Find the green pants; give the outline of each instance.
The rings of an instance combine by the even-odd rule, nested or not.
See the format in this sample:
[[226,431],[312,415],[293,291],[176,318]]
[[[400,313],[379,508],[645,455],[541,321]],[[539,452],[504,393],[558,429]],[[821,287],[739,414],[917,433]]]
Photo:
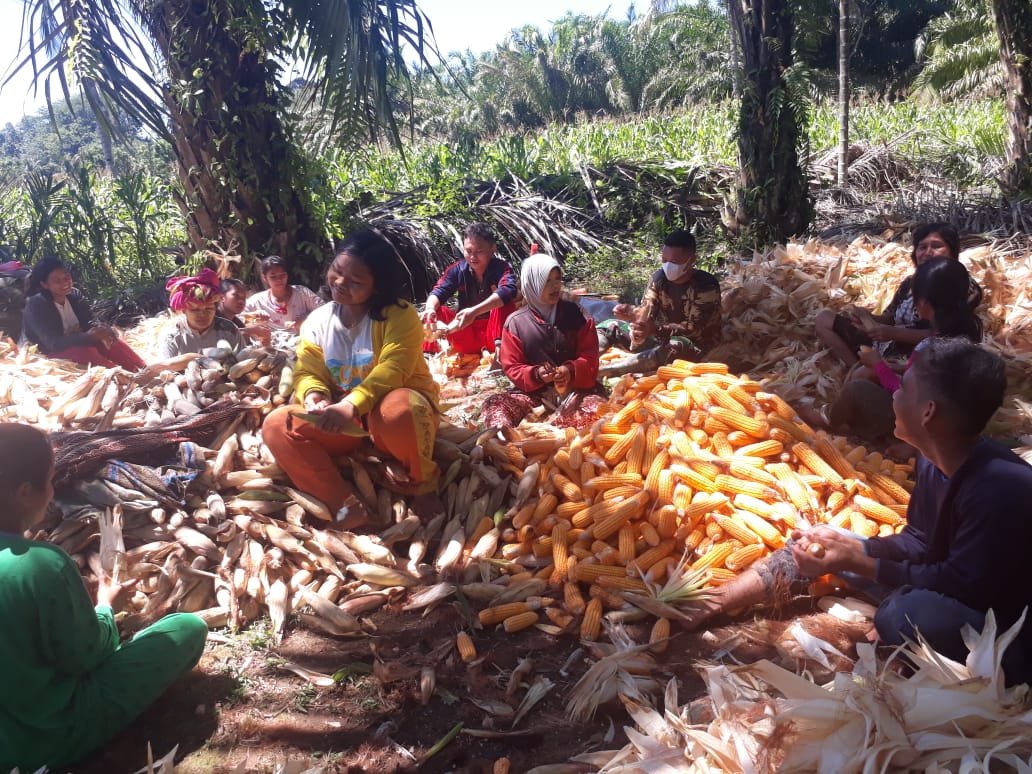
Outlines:
[[17,747],[12,754],[24,770],[32,771],[43,765],[55,768],[73,763],[99,748],[125,728],[146,709],[177,679],[196,665],[203,651],[208,629],[205,623],[195,615],[182,613],[167,616],[141,632],[122,645],[96,668],[81,678],[70,710],[62,725],[47,729],[22,728],[15,738]]

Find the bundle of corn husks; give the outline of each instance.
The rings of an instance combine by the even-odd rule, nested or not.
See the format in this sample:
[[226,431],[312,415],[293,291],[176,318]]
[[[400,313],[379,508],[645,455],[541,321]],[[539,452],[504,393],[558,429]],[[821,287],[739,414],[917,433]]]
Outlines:
[[[600,773],[642,774],[661,770],[697,773],[790,771],[835,774],[883,771],[963,772],[980,771],[1028,771],[1032,763],[1032,713],[1028,708],[1028,686],[1005,689],[1001,667],[1002,654],[1017,634],[1024,617],[996,640],[996,623],[991,610],[980,635],[967,626],[964,635],[969,654],[964,665],[950,660],[923,642],[906,646],[886,663],[880,662],[872,645],[858,644],[858,659],[852,671],[839,673],[824,686],[765,661],[736,667],[704,666],[700,670],[708,686],[713,720],[706,725],[691,722],[689,705],[678,705],[676,681],[668,683],[663,713],[632,699],[623,699],[638,728],[627,728],[629,743],[623,750],[586,754],[573,759],[594,766]],[[897,658],[910,663],[914,671],[897,669]]]
[[[831,400],[844,377],[844,368],[815,337],[813,323],[816,312],[826,308],[840,310],[855,304],[877,311],[884,310],[901,281],[913,271],[909,247],[866,234],[847,244],[812,241],[775,247],[745,263],[729,264],[723,281],[724,343],[710,356],[727,361],[763,380],[766,388],[791,401],[807,396]],[[1032,256],[1025,245],[1016,241],[1000,241],[961,252],[961,260],[984,289],[984,300],[979,312],[986,329],[986,343],[1006,360],[1010,382],[1006,402],[989,427],[992,433],[1013,438],[1032,433],[1032,381],[1029,366],[1032,351]]]
[[[909,494],[908,467],[808,428],[780,396],[763,391],[757,382],[729,375],[724,364],[677,362],[643,378],[624,377],[616,386],[605,414],[589,429],[561,433],[537,425],[510,432],[509,445],[489,436],[482,445],[501,468],[519,474],[517,495],[502,532],[502,556],[518,572],[508,582],[528,584],[536,598],[516,604],[491,604],[479,614],[483,625],[502,624],[511,632],[536,624],[550,632],[577,631],[583,640],[598,640],[604,610],[610,620],[657,616],[651,639],[654,650],[663,650],[671,621],[684,617],[681,607],[782,545],[793,528],[821,522],[849,528],[863,535],[891,534],[902,526]],[[551,623],[540,623],[542,612]]]

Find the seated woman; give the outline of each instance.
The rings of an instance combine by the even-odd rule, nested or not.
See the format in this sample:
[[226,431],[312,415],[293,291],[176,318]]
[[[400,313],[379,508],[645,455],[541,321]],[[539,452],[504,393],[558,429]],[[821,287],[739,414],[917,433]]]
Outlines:
[[[401,294],[408,283],[403,262],[391,244],[379,233],[364,230],[344,240],[326,274],[332,294],[333,302],[315,310],[303,324],[297,348],[294,397],[304,405],[281,406],[267,417],[262,428],[263,439],[294,485],[324,502],[344,528],[357,528],[368,522],[369,514],[332,459],[358,450],[366,430],[375,446],[405,464],[412,494],[418,495],[411,505],[419,517],[429,517],[439,505],[436,495],[439,471],[432,457],[438,421],[438,390],[422,354],[423,332],[417,311]],[[318,416],[315,422],[296,416],[304,412]]]
[[[505,319],[515,310],[516,278],[509,264],[496,256],[498,242],[491,231],[484,223],[475,223],[466,228],[463,241],[464,259],[451,264],[442,275],[428,296],[422,316],[423,323],[431,325],[439,321],[449,324],[448,341],[454,352],[481,357],[483,351],[495,353]],[[457,312],[443,306],[453,295],[457,295]],[[436,351],[436,344],[427,344],[427,351]]]
[[[837,431],[848,429],[867,440],[874,441],[891,438],[895,425],[891,396],[899,388],[900,378],[876,349],[862,346],[860,353],[861,362],[874,373],[875,381],[853,380],[846,382],[834,402],[820,412],[804,411],[800,413],[808,422]],[[982,324],[969,305],[970,278],[966,268],[958,261],[942,258],[922,263],[914,275],[912,285],[912,298],[920,319],[927,322],[932,336],[948,337],[961,336],[977,343],[982,339]],[[930,339],[926,338],[917,344],[911,355],[911,360]]]
[[[489,427],[514,427],[535,407],[546,401],[556,408],[568,391],[575,393],[581,415],[588,416],[602,400],[598,383],[599,361],[598,340],[592,320],[584,316],[576,303],[561,300],[562,286],[561,270],[555,259],[548,255],[538,254],[524,260],[521,270],[521,289],[527,305],[509,316],[503,329],[501,347],[501,363],[506,375],[515,384],[515,390],[489,396],[485,401],[483,411],[485,425]],[[570,407],[567,403],[561,413],[566,414]]]
[[273,255],[261,260],[261,274],[267,290],[256,293],[248,298],[244,310],[244,314],[260,316],[262,320],[275,326],[293,331],[299,330],[301,322],[314,310],[325,304],[325,301],[314,292],[305,286],[289,284],[289,276],[286,262],[282,257]]
[[[873,315],[861,308],[842,314],[837,314],[831,310],[823,310],[814,318],[817,337],[840,359],[848,365],[857,364],[859,346],[872,346],[884,355],[907,356],[918,342],[930,335],[930,330],[917,313],[912,296],[914,277],[913,273],[901,283],[883,314]],[[912,260],[916,269],[932,258],[946,258],[959,262],[960,245],[958,232],[950,225],[942,222],[926,224],[916,229],[913,236]],[[968,303],[973,311],[982,301],[982,290],[973,278],[969,280]]]
[[121,645],[111,606],[126,585],[102,577],[93,606],[74,561],[59,547],[50,543],[26,539],[23,535],[41,522],[52,497],[53,455],[47,437],[37,429],[22,424],[0,423],[0,486],[5,494],[0,510],[0,616],[6,625],[0,648],[4,668],[0,674],[0,772],[17,767],[26,772],[45,767],[59,770],[91,753],[126,727],[175,681],[199,662],[207,635],[207,625],[194,614],[170,614]]
[[28,279],[27,301],[23,317],[24,337],[48,357],[69,360],[85,365],[118,366],[131,371],[139,371],[147,365],[111,328],[94,323],[89,305],[78,289],[74,288],[72,277],[66,265],[54,256],[40,260],[33,268]]
[[213,270],[205,268],[195,277],[177,277],[170,279],[166,285],[170,309],[180,314],[173,328],[165,333],[159,347],[159,357],[164,360],[190,352],[201,352],[205,349],[219,346],[223,342],[233,349],[241,348],[243,340],[239,328],[229,320],[217,316],[217,305],[221,298],[221,288],[219,279]]

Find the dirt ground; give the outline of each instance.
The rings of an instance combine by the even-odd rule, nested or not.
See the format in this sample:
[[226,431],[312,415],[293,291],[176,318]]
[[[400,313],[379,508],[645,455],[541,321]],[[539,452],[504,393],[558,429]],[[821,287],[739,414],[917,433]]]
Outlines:
[[[556,637],[531,628],[515,634],[469,627],[470,611],[452,600],[426,612],[382,608],[368,619],[375,633],[351,641],[309,632],[293,620],[281,645],[272,647],[266,623],[260,621],[239,635],[214,635],[225,642],[210,642],[198,669],[172,687],[162,699],[102,751],[68,770],[77,774],[127,774],[145,767],[148,741],[157,759],[179,744],[176,771],[185,774],[225,774],[229,772],[272,772],[287,763],[291,773],[322,765],[327,773],[407,772],[489,774],[495,759],[508,756],[516,773],[541,765],[564,762],[583,751],[622,748],[629,716],[617,701],[601,707],[593,721],[579,726],[566,717],[565,704],[572,688],[591,663],[584,655],[569,659],[581,645],[574,634]],[[743,617],[703,632],[675,632],[665,654],[659,657],[661,684],[676,674],[682,704],[706,693],[693,665],[702,660],[750,661],[769,657],[794,669],[800,664],[775,647],[783,631],[793,619],[848,653],[865,628],[845,625],[813,610],[810,600],[799,600],[775,618]],[[505,689],[510,671],[527,656],[534,661],[533,677],[546,676],[556,685],[513,729],[505,706],[516,708],[526,689],[507,700]],[[494,739],[461,734],[425,762],[426,753],[460,721],[466,730],[485,729],[506,734]],[[316,687],[280,666],[285,659],[338,679],[333,687]],[[461,628],[471,631],[481,659],[467,666],[459,659],[453,641]],[[420,700],[420,672],[427,666],[434,668],[437,686],[425,706]],[[647,640],[649,622],[628,627],[638,641]]]

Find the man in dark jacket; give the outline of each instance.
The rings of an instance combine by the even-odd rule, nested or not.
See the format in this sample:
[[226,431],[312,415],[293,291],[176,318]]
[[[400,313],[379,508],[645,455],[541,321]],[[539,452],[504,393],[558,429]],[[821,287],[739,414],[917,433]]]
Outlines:
[[[773,589],[785,586],[784,581],[833,573],[871,581],[890,591],[878,608],[874,623],[881,643],[895,646],[919,632],[938,652],[962,663],[968,654],[961,635],[965,623],[980,631],[988,611],[993,609],[1000,629],[1011,626],[1032,603],[1032,584],[1023,574],[1032,537],[1032,467],[999,443],[980,437],[987,421],[1002,403],[1006,384],[1004,364],[999,357],[976,345],[959,338],[931,338],[916,356],[894,397],[895,435],[916,447],[922,454],[903,532],[889,537],[865,539],[824,526],[794,534],[788,564],[784,551],[720,589],[691,622],[694,626],[714,614],[771,598]],[[1032,621],[1028,620],[1002,662],[1008,683],[1032,681]]]

